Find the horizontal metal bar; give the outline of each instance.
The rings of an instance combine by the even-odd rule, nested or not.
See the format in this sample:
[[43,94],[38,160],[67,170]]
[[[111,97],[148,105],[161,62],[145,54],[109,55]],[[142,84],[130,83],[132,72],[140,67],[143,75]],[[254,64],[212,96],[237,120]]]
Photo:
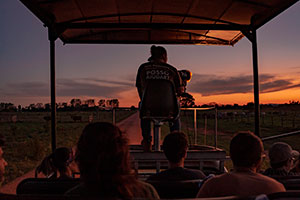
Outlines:
[[[224,151],[195,151],[191,150],[193,151],[188,151],[186,161],[192,160],[194,161],[199,160],[225,160],[226,158],[226,152]],[[164,153],[161,151],[151,152],[135,151],[131,151],[130,154],[134,160],[143,161],[156,161],[160,160],[162,161],[167,160]]]
[[214,107],[209,107],[205,108],[180,108],[180,110],[212,110],[216,108]]
[[229,43],[231,42],[226,43],[222,42],[215,42],[209,41],[209,42],[202,40],[174,40],[166,41],[146,40],[127,40],[129,41],[121,40],[90,40],[92,41],[80,40],[76,41],[72,40],[62,40],[64,44],[169,44],[188,45],[221,45],[232,46],[236,43]]
[[[112,34],[118,34],[119,32],[123,32],[127,34],[127,35],[131,35],[134,30],[130,29],[109,29],[108,31],[105,29],[103,30],[99,29],[101,30],[94,31],[90,33],[86,34],[86,33],[79,35],[75,37],[68,38],[68,40],[75,41],[85,40],[87,38],[93,38],[99,36],[106,38],[107,38],[107,35]],[[232,45],[232,43],[231,41],[222,39],[223,38],[214,37],[202,34],[190,32],[190,30],[164,29],[165,30],[160,29],[160,31],[163,31],[174,32],[174,34],[182,33],[188,35],[190,35],[184,40],[192,41],[190,40],[195,41],[190,38],[197,38],[204,37],[204,39],[200,40],[196,40],[199,41],[204,41],[204,42],[213,40],[219,43],[223,43]],[[146,29],[148,30],[143,30],[144,34],[148,34],[147,35],[151,34],[151,31],[153,30],[150,30]]]
[[[200,20],[204,20],[209,21],[213,23],[217,23],[234,24],[234,23],[227,21],[219,19],[193,15],[188,14],[184,13],[180,13],[162,12],[139,12],[141,11],[134,13],[119,13],[103,15],[87,17],[82,17],[74,19],[68,20],[70,21],[65,21],[65,23],[69,23],[76,22],[92,20],[96,20],[108,18],[108,19],[116,17],[120,18],[124,17],[143,16],[148,16],[149,18],[153,17],[154,16],[166,16],[166,17],[170,16],[174,17],[191,18]],[[150,19],[148,20],[151,21]]]
[[241,30],[248,29],[251,27],[248,25],[243,25],[221,24],[189,24],[167,23],[93,23],[86,22],[82,23],[62,23],[56,24],[56,25],[66,29],[77,29],[98,28],[106,28],[127,29],[144,28],[151,29],[174,29],[195,30]]
[[264,3],[262,3],[258,1],[257,2],[246,0],[237,0],[235,1],[246,3],[252,5],[258,6],[266,8],[273,8],[271,6]]
[[263,141],[267,141],[280,138],[287,137],[300,134],[300,129],[299,131],[295,131],[287,133],[285,133],[273,136],[266,137],[261,139]]
[[[133,164],[134,165],[136,164],[135,168],[138,169],[155,169],[157,164],[157,162],[159,162],[160,166],[160,169],[166,169],[169,167],[169,163],[168,160],[162,160],[164,161],[159,160],[159,161],[145,162],[147,161],[134,161]],[[208,164],[210,164],[211,160],[192,161],[191,161],[185,159],[184,166],[188,168],[199,169],[201,165],[200,162],[202,162],[202,167],[205,167],[212,166]],[[216,167],[220,167],[218,166],[217,165],[220,163],[216,163],[216,166]],[[216,161],[221,161],[219,160],[213,160]],[[223,159],[222,161],[224,161]]]

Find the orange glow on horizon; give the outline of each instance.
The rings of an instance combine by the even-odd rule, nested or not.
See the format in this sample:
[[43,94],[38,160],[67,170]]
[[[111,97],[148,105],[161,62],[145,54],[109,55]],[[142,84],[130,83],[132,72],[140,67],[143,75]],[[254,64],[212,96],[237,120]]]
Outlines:
[[[207,104],[211,102],[215,102],[218,104],[231,104],[231,105],[235,104],[243,105],[249,102],[254,102],[254,98],[253,93],[245,93],[231,94],[221,95],[203,96],[200,94],[195,93],[191,93],[195,99],[196,105],[200,105]],[[260,94],[260,104],[267,104],[271,103],[278,104],[289,103],[289,101],[300,101],[300,89],[296,88],[292,88],[294,89],[289,89],[275,92],[263,93]],[[120,103],[119,107],[129,107],[133,106],[138,107],[139,99],[138,94],[136,88],[126,91],[120,93],[114,97],[109,98],[96,96],[90,97],[92,96],[85,96],[73,97],[78,98],[83,101],[89,99],[95,99],[95,103],[97,106],[100,99],[118,99]],[[50,97],[15,97],[13,101],[6,101],[12,103],[17,106],[20,104],[23,106],[27,106],[32,103],[50,103]],[[70,103],[72,97],[64,97],[58,96],[56,99],[57,103],[65,102]]]
[[[254,95],[251,93],[241,93],[237,94],[218,95],[208,96],[202,96],[198,94],[192,94],[196,100],[196,104],[199,105],[206,104],[211,102],[215,102],[219,104],[233,104],[238,103],[236,104],[242,105],[246,104],[249,102],[254,102]],[[261,93],[260,96],[260,104],[271,104],[269,103],[280,104],[287,103],[292,100],[297,101],[299,101],[300,94],[300,90],[296,88],[285,90],[275,92],[265,93]]]

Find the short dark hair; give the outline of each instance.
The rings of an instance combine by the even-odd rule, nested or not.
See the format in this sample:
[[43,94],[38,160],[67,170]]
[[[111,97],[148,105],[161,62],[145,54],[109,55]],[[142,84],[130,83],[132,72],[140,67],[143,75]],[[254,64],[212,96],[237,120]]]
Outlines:
[[239,167],[252,167],[256,165],[260,162],[263,150],[263,145],[261,139],[249,131],[250,132],[240,132],[235,135],[232,139],[230,145],[230,156],[234,166]]
[[0,135],[0,147],[3,147],[5,145],[5,141],[6,141],[4,136],[1,134]]
[[186,135],[182,132],[174,132],[169,134],[165,137],[165,138],[163,142],[163,149],[164,153],[169,161],[173,163],[178,163],[185,155],[187,151],[188,145],[188,143]]

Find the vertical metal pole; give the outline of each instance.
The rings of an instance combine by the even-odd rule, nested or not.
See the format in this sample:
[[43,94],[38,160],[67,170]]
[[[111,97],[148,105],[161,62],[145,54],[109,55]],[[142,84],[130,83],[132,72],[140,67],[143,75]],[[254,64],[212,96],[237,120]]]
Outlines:
[[[50,36],[50,68],[51,94],[51,142],[52,151],[53,153],[56,148],[56,101],[55,82],[55,40],[54,38]],[[50,35],[52,34],[50,33],[49,33]]]
[[194,108],[194,145],[197,145],[197,110],[198,109]]
[[214,139],[215,141],[214,140],[215,144],[215,148],[217,148],[217,108],[215,108],[215,135]]
[[159,151],[161,150],[160,146],[161,130],[161,126],[163,123],[156,121],[154,123],[154,149],[155,151]]
[[204,145],[206,145],[207,129],[207,116],[205,113],[204,126]]
[[254,95],[255,113],[255,134],[258,136],[260,136],[260,112],[259,93],[259,85],[258,66],[258,58],[257,47],[257,43],[256,30],[252,30],[252,47],[253,65],[253,72],[254,90]]
[[113,114],[112,118],[112,122],[115,126],[116,122],[116,110],[114,107],[112,110],[112,116]]

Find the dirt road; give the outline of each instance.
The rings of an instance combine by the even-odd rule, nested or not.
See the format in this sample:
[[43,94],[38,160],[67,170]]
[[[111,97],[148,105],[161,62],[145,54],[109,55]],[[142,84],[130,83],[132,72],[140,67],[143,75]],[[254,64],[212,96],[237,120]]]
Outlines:
[[[124,130],[128,136],[130,145],[131,144],[140,144],[141,140],[142,140],[141,131],[139,123],[140,123],[139,117],[139,113],[137,112],[121,122],[117,124],[123,132]],[[4,185],[0,188],[0,193],[16,194],[16,189],[18,184],[23,180],[27,178],[33,178],[34,176],[34,170],[31,171],[20,177],[19,177],[11,182]]]
[[136,112],[136,113],[132,115],[126,119],[117,124],[120,128],[120,129],[126,133],[129,139],[129,144],[141,144],[142,137],[141,132],[139,114],[139,112]]

